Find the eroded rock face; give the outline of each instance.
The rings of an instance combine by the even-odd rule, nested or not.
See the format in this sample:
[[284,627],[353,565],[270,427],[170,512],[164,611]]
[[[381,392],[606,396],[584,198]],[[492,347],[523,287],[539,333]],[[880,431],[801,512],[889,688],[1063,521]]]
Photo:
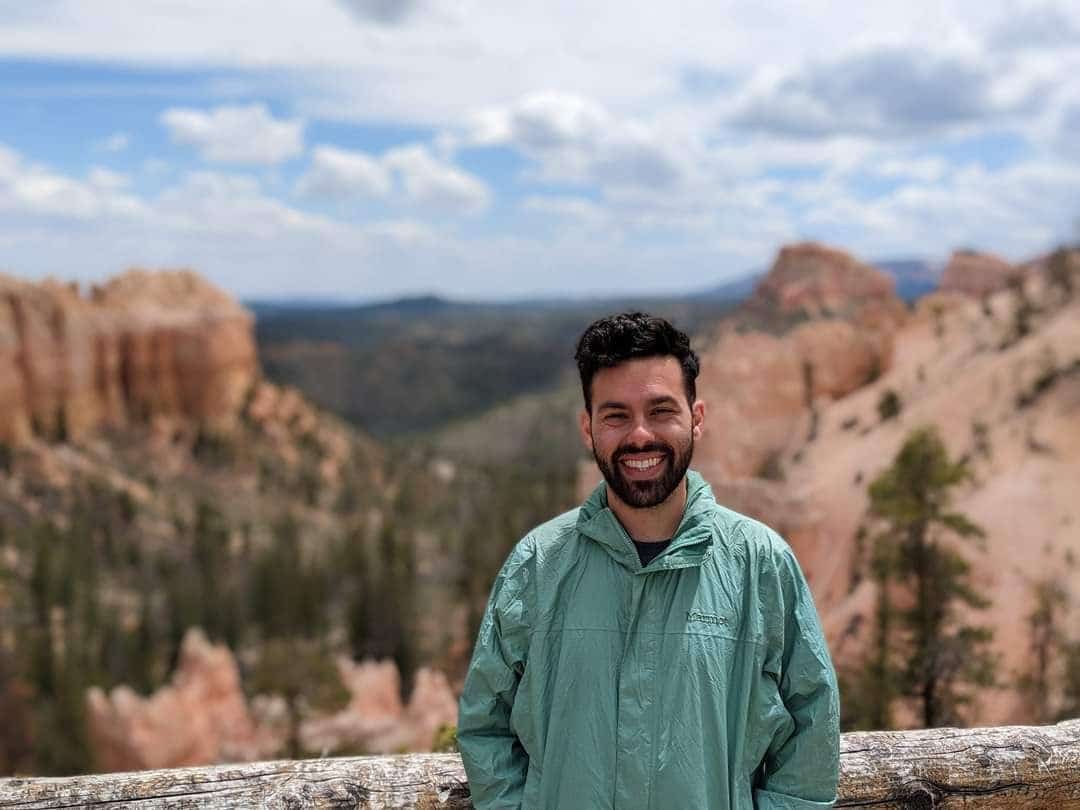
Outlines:
[[940,290],[948,292],[957,292],[976,297],[982,297],[1006,288],[1012,281],[1020,276],[1020,270],[999,257],[991,254],[968,251],[958,251],[953,253],[941,277]]
[[842,250],[811,242],[806,242],[782,247],[769,273],[756,286],[751,305],[784,313],[800,312],[811,317],[830,315],[848,316],[875,302],[885,304],[894,311],[900,302],[895,296],[894,281],[888,274],[861,262]]
[[[210,644],[200,630],[192,629],[184,637],[177,669],[170,683],[145,699],[123,685],[107,694],[97,688],[87,691],[87,730],[100,771],[120,771],[179,767],[233,761],[249,761],[285,755],[290,733],[287,705],[280,695],[259,695],[248,705],[243,694],[237,662],[227,646]],[[299,725],[301,748],[310,753],[430,751],[439,728],[457,724],[457,700],[443,672],[423,667],[417,672],[410,700],[404,705],[400,698],[400,675],[393,661],[367,661],[356,663],[342,657],[337,662],[340,675],[351,697],[347,706],[335,714],[310,716]]]
[[[695,465],[707,465],[714,481],[728,482],[771,475],[773,462],[792,441],[815,435],[817,414],[825,403],[847,395],[887,372],[892,363],[893,335],[908,317],[906,308],[893,291],[892,278],[841,251],[810,242],[782,248],[769,274],[760,282],[750,307],[758,313],[778,316],[798,312],[805,318],[781,336],[759,331],[737,331],[733,325],[721,330],[710,344],[700,349],[701,369],[698,392],[707,404],[706,432],[696,448]],[[584,495],[599,479],[598,473],[589,470],[581,475],[579,490]]]
[[[1051,713],[1040,716],[1033,698],[1016,688],[1017,679],[1030,671],[1034,657],[1029,617],[1035,609],[1035,586],[1056,581],[1067,593],[1080,594],[1080,570],[1072,561],[1080,558],[1080,511],[1075,496],[1080,483],[1080,297],[1068,301],[1035,272],[1023,282],[1037,313],[1032,316],[1030,335],[1008,340],[1017,298],[1011,291],[992,293],[984,303],[959,292],[939,292],[924,298],[906,323],[892,335],[893,353],[878,377],[841,394],[847,383],[815,391],[814,418],[793,416],[793,395],[761,388],[767,429],[759,434],[770,439],[780,434],[772,410],[783,401],[792,420],[787,445],[776,448],[767,469],[769,480],[745,477],[728,457],[728,440],[744,453],[757,447],[745,434],[756,427],[749,403],[727,439],[724,424],[707,421],[706,432],[715,434],[695,455],[694,465],[708,478],[721,502],[772,525],[789,540],[807,574],[838,668],[857,673],[873,624],[877,588],[867,572],[869,553],[865,544],[876,528],[868,516],[867,486],[890,464],[907,436],[919,426],[935,425],[953,458],[970,458],[974,479],[957,488],[951,508],[979,523],[986,531],[985,549],[957,540],[957,547],[971,564],[973,584],[991,603],[987,611],[972,611],[964,620],[994,629],[1000,687],[980,690],[965,719],[974,724],[1043,722],[1061,703],[1060,655],[1052,661],[1051,687],[1044,697]],[[828,325],[814,354],[843,355],[834,374],[855,379],[865,358],[860,349],[843,350],[842,330]],[[710,402],[726,396],[732,377],[720,381],[704,373],[698,388]],[[1060,618],[1066,636],[1074,640],[1080,606],[1075,597]],[[877,405],[891,391],[901,405],[897,416],[883,420]],[[761,372],[779,367],[772,354],[764,353]]]
[[[800,432],[812,437],[819,401],[830,401],[849,394],[879,376],[892,365],[893,335],[907,316],[903,304],[892,295],[891,283],[879,284],[878,272],[853,260],[845,254],[815,245],[785,248],[760,288],[771,292],[761,300],[775,300],[778,307],[801,301],[816,312],[827,309],[846,312],[848,317],[821,317],[802,322],[780,337],[758,332],[721,331],[718,338],[701,352],[702,368],[699,394],[708,404],[707,429],[699,452],[726,479],[767,474],[770,461]],[[855,289],[867,290],[868,298],[844,297],[831,287],[854,278]]]
[[430,751],[438,731],[443,726],[457,726],[457,701],[444,674],[438,670],[423,668],[417,671],[412,692],[408,704],[403,706],[400,697],[400,675],[393,661],[367,661],[356,663],[342,657],[337,664],[342,680],[350,693],[350,702],[344,709],[332,715],[309,719],[301,725],[300,736],[305,749],[312,751],[358,750],[373,754],[403,751]]
[[87,720],[92,749],[101,770],[110,771],[168,768],[221,762],[254,760],[273,756],[280,748],[284,741],[255,725],[245,701],[235,660],[226,646],[211,644],[199,630],[189,630],[183,641],[178,666],[171,683],[147,698],[139,697],[130,687],[116,687],[108,695],[96,688],[89,690],[87,697]]
[[82,296],[76,286],[49,281],[35,284],[0,275],[0,442],[19,443],[34,435],[50,438],[77,438],[99,427],[162,416],[188,417],[222,430],[231,426],[258,371],[251,315],[228,296],[190,271],[152,272],[133,270]]

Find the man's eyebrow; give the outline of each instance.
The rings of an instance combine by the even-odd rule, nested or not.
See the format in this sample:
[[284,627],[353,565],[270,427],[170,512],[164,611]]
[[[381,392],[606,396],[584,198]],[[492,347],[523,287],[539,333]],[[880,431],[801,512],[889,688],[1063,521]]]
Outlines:
[[[596,406],[596,411],[609,410],[628,410],[629,406],[622,402],[616,401],[608,400],[602,402]],[[661,395],[647,400],[647,407],[653,407],[665,404],[677,404],[678,400],[674,396],[668,395]]]
[[600,403],[596,407],[597,411],[604,410],[625,410],[629,408],[626,404],[621,402],[608,400]]

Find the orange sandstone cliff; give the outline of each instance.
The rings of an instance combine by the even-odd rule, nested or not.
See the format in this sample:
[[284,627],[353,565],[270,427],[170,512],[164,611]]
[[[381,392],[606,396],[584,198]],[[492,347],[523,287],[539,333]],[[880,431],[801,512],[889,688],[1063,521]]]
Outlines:
[[258,372],[251,315],[227,295],[190,271],[157,272],[133,270],[83,295],[76,286],[47,280],[38,284],[0,275],[0,432],[0,442],[18,444],[34,436],[49,438],[78,438],[98,428],[148,420],[158,415],[187,417],[224,429],[235,419]]

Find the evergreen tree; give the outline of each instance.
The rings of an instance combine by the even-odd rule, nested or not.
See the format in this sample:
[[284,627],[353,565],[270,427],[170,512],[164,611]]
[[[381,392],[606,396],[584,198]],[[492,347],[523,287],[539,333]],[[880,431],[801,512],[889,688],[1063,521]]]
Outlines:
[[1068,608],[1068,595],[1057,578],[1048,578],[1033,584],[1035,607],[1026,619],[1031,632],[1030,653],[1031,668],[1018,679],[1018,687],[1027,696],[1037,722],[1044,723],[1053,720],[1052,699],[1054,692],[1053,677],[1055,658],[1067,649],[1067,640],[1061,626]]
[[957,615],[957,608],[985,609],[987,602],[971,585],[969,563],[947,538],[982,539],[984,531],[965,516],[949,509],[953,490],[971,476],[965,461],[953,462],[934,428],[923,428],[910,434],[891,466],[870,484],[870,514],[879,522],[875,556],[879,586],[879,605],[875,651],[867,675],[878,680],[881,698],[876,718],[887,722],[893,693],[915,699],[921,721],[928,728],[961,721],[960,710],[971,698],[970,689],[994,684],[995,661],[988,647],[993,635],[989,628],[964,624]]
[[265,642],[260,648],[256,665],[249,674],[248,687],[251,692],[281,694],[286,702],[289,722],[288,753],[289,758],[300,758],[304,753],[299,734],[300,725],[305,716],[311,712],[328,713],[338,711],[348,703],[349,694],[342,682],[331,651],[321,642],[298,638],[278,639]]

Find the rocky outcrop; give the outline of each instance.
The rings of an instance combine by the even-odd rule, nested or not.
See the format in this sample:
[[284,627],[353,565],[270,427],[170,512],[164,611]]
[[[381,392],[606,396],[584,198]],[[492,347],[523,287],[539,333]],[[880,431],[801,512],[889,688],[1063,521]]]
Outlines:
[[157,416],[191,418],[219,430],[231,427],[258,372],[251,315],[231,298],[190,271],[152,272],[133,270],[83,295],[77,287],[49,280],[35,284],[0,275],[0,442],[19,444],[35,435],[52,439],[75,439],[102,426],[149,420]]
[[1021,271],[1001,258],[992,254],[969,251],[958,251],[953,253],[943,272],[939,289],[946,292],[956,292],[975,297],[982,297],[1003,289],[1020,276]]
[[883,307],[886,312],[902,312],[903,306],[895,294],[895,283],[889,275],[857,260],[846,252],[813,242],[805,242],[783,247],[768,274],[759,282],[749,303],[750,307],[780,313],[800,313],[810,317],[835,316],[849,317],[867,308]]
[[399,751],[430,751],[439,730],[445,726],[457,726],[457,702],[444,674],[438,670],[423,668],[417,671],[412,692],[406,706],[400,700],[400,675],[393,661],[367,661],[356,663],[342,657],[338,662],[340,675],[350,694],[349,704],[342,711],[330,716],[313,718],[302,724],[300,733],[303,747],[311,751],[360,750],[369,753],[393,753]]
[[162,688],[149,698],[142,698],[127,687],[117,687],[107,695],[100,689],[91,689],[87,696],[87,723],[91,745],[100,771],[116,771],[165,768],[221,762],[254,760],[273,756],[281,747],[284,740],[256,726],[246,705],[235,660],[227,647],[210,644],[200,631],[190,630],[182,643],[178,665],[170,685]]
[[[866,569],[868,550],[860,548],[860,527],[867,523],[867,486],[890,463],[910,431],[927,424],[937,427],[953,458],[968,457],[975,476],[956,493],[953,508],[979,523],[987,532],[984,551],[967,542],[959,546],[972,567],[974,587],[990,601],[990,607],[966,618],[994,629],[1000,687],[981,691],[966,717],[975,724],[1041,721],[1030,698],[1014,686],[1031,668],[1033,657],[1030,622],[1039,583],[1056,582],[1073,600],[1061,616],[1062,633],[1073,641],[1080,616],[1080,535],[1080,507],[1074,494],[1080,490],[1080,298],[1065,299],[1048,277],[1034,272],[1023,279],[1025,299],[1033,306],[1029,333],[1019,338],[1011,332],[1018,295],[1002,290],[980,303],[954,290],[926,297],[892,338],[893,353],[878,377],[842,393],[848,384],[824,385],[801,417],[794,412],[798,396],[785,383],[777,345],[756,337],[742,344],[745,361],[739,375],[762,401],[760,422],[751,403],[740,403],[738,419],[714,421],[718,408],[712,406],[694,464],[711,482],[720,501],[771,524],[789,539],[806,571],[838,668],[857,671],[872,623],[876,591]],[[741,345],[721,340],[707,352],[698,391],[711,405],[733,395],[732,360],[717,360],[713,352]],[[841,379],[864,365],[860,350],[848,351],[831,325],[818,350],[826,357],[845,357],[834,373]],[[1048,706],[1061,706],[1060,660],[1052,657]],[[899,413],[884,420],[878,406],[887,394],[895,394]],[[776,425],[778,412],[790,420],[786,445],[769,445],[785,432]],[[754,388],[755,373],[773,381]],[[766,477],[745,478],[753,467]]]
[[877,377],[891,365],[893,334],[906,317],[905,305],[894,295],[891,278],[840,251],[811,242],[782,248],[771,271],[760,282],[751,308],[776,314],[797,311],[812,317],[779,336],[753,331],[723,330],[702,352],[702,377],[709,406],[708,428],[702,440],[701,454],[725,480],[767,474],[772,459],[798,434],[813,434],[819,401],[829,401],[847,395]]
[[[200,630],[190,630],[184,638],[177,668],[170,684],[144,699],[127,687],[117,687],[107,695],[100,689],[91,689],[87,696],[88,733],[100,771],[139,770],[270,758],[284,754],[289,736],[288,711],[282,697],[271,695],[259,696],[247,706],[236,661],[227,646],[210,644]],[[372,753],[431,750],[439,729],[457,724],[457,701],[443,672],[423,667],[417,672],[408,704],[401,703],[399,670],[392,661],[367,661],[356,663],[342,657],[337,662],[339,674],[350,695],[348,706],[334,714],[309,716],[299,726],[300,747],[309,752],[362,751]]]

